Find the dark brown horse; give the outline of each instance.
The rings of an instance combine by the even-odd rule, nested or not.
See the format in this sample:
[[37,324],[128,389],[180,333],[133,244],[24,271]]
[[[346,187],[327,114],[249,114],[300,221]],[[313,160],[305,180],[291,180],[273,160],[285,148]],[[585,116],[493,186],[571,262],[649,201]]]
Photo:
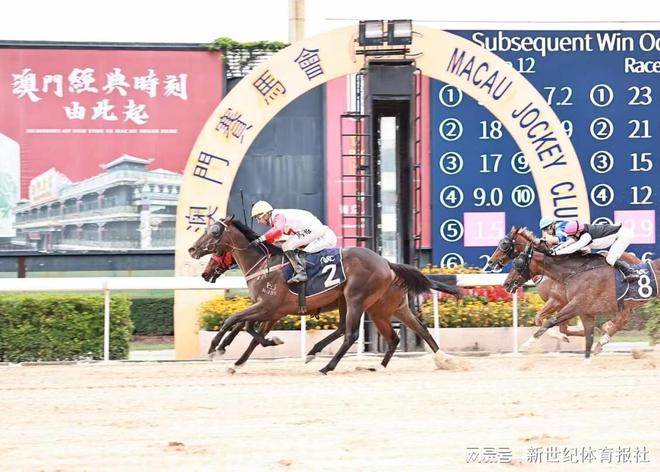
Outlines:
[[[398,345],[399,339],[392,327],[391,320],[393,316],[412,329],[426,341],[435,353],[439,348],[424,325],[411,311],[407,302],[407,292],[417,294],[429,291],[443,285],[426,277],[414,267],[391,263],[366,248],[349,248],[343,250],[342,256],[346,281],[325,292],[307,299],[307,306],[310,311],[338,307],[345,315],[345,324],[316,346],[323,343],[323,347],[344,334],[344,342],[330,362],[320,371],[325,374],[335,368],[338,362],[358,337],[359,320],[363,312],[367,312],[381,334],[386,340],[389,346],[381,365],[386,366]],[[230,317],[225,322],[211,344],[209,354],[214,352],[227,332],[239,323],[256,321],[275,322],[284,316],[298,310],[298,296],[290,293],[281,271],[268,269],[272,265],[271,254],[281,254],[281,249],[271,245],[248,246],[258,235],[232,216],[208,227],[205,232],[189,250],[190,255],[196,259],[210,253],[231,253],[248,281],[248,289],[254,305]],[[263,345],[265,338],[260,334],[250,333]],[[448,292],[459,293],[456,287],[444,286]],[[317,353],[312,349],[310,355]]]
[[[496,269],[500,269],[519,255],[527,245],[534,244],[537,240],[533,232],[526,228],[514,226],[508,235],[501,239],[496,249],[488,261],[489,266]],[[566,287],[564,281],[556,280],[545,274],[536,285],[540,297],[544,300],[545,304],[535,317],[535,323],[540,326],[544,319],[559,310],[568,303],[566,296]],[[605,333],[593,350],[594,355],[602,351],[602,347],[610,341],[612,336],[626,325],[629,320],[630,312],[626,311],[615,312],[615,320],[609,320],[601,327]],[[567,336],[585,336],[584,329],[570,329],[567,321],[559,325],[560,332]],[[624,253],[621,258],[630,264],[637,264],[642,262],[631,253]],[[581,255],[573,255],[573,257],[584,262]]]
[[[614,271],[600,254],[580,257],[569,256],[547,256],[545,248],[535,248],[531,243],[514,261],[513,268],[505,280],[504,287],[511,293],[535,276],[547,276],[555,280],[565,280],[565,295],[567,302],[558,312],[549,318],[525,345],[529,346],[548,329],[579,315],[583,321],[585,332],[585,357],[589,358],[593,341],[594,317],[599,314],[616,312],[618,307],[616,296]],[[643,301],[624,300],[621,310],[627,312],[627,318],[633,310],[651,299]],[[656,279],[660,276],[660,258],[651,262]]]
[[[213,283],[224,273],[235,264],[231,252],[222,254],[213,254],[201,275],[206,281]],[[328,311],[340,308],[339,325],[334,332],[314,345],[307,355],[306,364],[314,359],[317,353],[321,352],[324,348],[344,334],[345,318],[345,304],[338,302],[319,311]],[[437,352],[437,345],[428,331],[420,313],[416,320],[410,317],[402,305],[391,317],[396,317],[397,313],[402,318],[400,321],[424,340],[434,352]],[[427,276],[434,282],[434,289],[438,289],[459,297],[461,296],[460,290],[456,286],[456,276],[445,274],[431,274]],[[260,344],[265,347],[280,344],[281,340],[275,336],[271,339],[252,336],[254,337],[246,350],[235,362],[236,367],[242,366],[247,360],[256,347]],[[228,335],[224,337],[215,352],[221,355],[225,353],[226,348],[245,326],[247,333],[254,333],[255,322],[236,323]],[[381,303],[403,305],[408,303],[407,294],[399,287],[391,285]],[[275,326],[275,321],[262,322],[258,330],[259,336],[265,336]],[[380,333],[382,324],[379,322],[376,326]],[[383,329],[382,335],[387,335],[387,329]],[[391,318],[388,324],[391,325]]]

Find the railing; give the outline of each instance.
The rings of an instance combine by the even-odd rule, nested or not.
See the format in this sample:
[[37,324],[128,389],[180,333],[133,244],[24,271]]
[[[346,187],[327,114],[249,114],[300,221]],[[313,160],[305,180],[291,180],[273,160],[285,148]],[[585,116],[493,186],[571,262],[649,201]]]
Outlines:
[[[104,360],[109,361],[110,343],[110,293],[114,290],[197,290],[220,289],[247,289],[244,277],[233,277],[225,276],[218,279],[215,284],[209,284],[200,277],[106,277],[68,278],[30,278],[0,279],[0,292],[41,292],[46,291],[79,292],[83,291],[96,292],[101,292],[105,295],[104,312]],[[507,274],[457,274],[457,285],[469,287],[501,285],[504,281]],[[513,295],[513,352],[518,352],[518,300],[516,291]],[[439,321],[438,298],[437,292],[433,292],[434,328],[434,339],[439,342]],[[306,354],[306,317],[302,316],[301,325],[300,350],[303,360]],[[358,353],[363,352],[363,345],[364,340],[361,335],[358,344]]]

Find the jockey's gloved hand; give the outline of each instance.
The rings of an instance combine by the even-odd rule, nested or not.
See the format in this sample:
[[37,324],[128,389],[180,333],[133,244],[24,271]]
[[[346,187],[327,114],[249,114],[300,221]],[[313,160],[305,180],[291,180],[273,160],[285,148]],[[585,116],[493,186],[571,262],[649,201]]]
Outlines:
[[264,242],[265,241],[265,237],[264,239],[263,236],[260,237],[252,241],[248,244],[248,247],[255,247]]

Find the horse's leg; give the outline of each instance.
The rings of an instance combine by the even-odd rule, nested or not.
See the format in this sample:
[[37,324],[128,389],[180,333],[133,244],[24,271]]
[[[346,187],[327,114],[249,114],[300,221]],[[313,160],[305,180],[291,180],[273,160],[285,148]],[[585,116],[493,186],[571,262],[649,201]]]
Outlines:
[[261,303],[257,303],[237,313],[226,319],[217,335],[214,338],[211,343],[208,353],[210,355],[214,352],[223,337],[235,324],[244,322],[245,321],[268,321],[267,317],[269,312],[268,307]]
[[315,344],[312,348],[307,354],[306,358],[305,363],[308,363],[314,359],[317,353],[321,351],[327,346],[344,335],[345,327],[345,316],[340,319],[340,324],[337,329],[327,336]]
[[567,336],[571,336],[582,337],[585,335],[584,330],[584,326],[582,330],[578,328],[572,329],[573,328],[568,325],[568,322],[564,322],[566,323],[561,323],[559,328],[561,333],[565,334]]
[[626,325],[630,318],[632,310],[628,309],[618,312],[614,320],[610,320],[601,326],[604,332],[603,335],[594,348],[593,353],[595,355],[600,353],[605,345],[610,342],[612,336]]
[[[551,314],[566,305],[559,299],[549,294],[547,300],[542,308],[536,314],[534,321],[537,326],[542,326],[543,321]],[[525,350],[531,346],[534,341],[531,336],[527,341],[520,346],[520,349]],[[549,333],[556,339],[562,339],[561,335],[555,331],[554,333]],[[547,328],[544,332],[551,329],[552,328]]]
[[593,336],[594,332],[595,320],[593,316],[584,316],[580,316],[584,328],[585,336],[585,359],[589,359],[591,355],[591,351],[593,342]]
[[[255,348],[259,345],[259,341],[255,338],[253,338],[245,352],[241,356],[235,363],[235,367],[240,367],[248,360]],[[266,335],[270,331],[276,322],[277,321],[269,321],[265,322],[262,322],[260,328],[260,335]]]
[[423,323],[410,309],[407,302],[407,299],[404,298],[402,304],[398,307],[393,316],[418,335],[425,341],[435,354],[439,349],[438,345],[428,330],[428,329]]
[[225,354],[226,348],[234,339],[243,328],[245,325],[245,323],[239,323],[233,327],[231,331],[227,337],[223,339],[216,351],[221,355]]
[[376,311],[370,309],[369,314],[370,318],[373,322],[380,334],[384,337],[388,344],[388,348],[381,363],[382,367],[385,368],[388,364],[396,349],[400,341],[399,337],[394,330],[391,323],[391,317],[384,311]]
[[344,334],[346,317],[346,303],[344,297],[342,297],[338,300],[339,320],[339,325],[336,330],[315,344],[307,354],[305,363],[308,363],[314,359],[315,355]]
[[260,331],[256,331],[254,327],[254,323],[248,323],[246,327],[246,331],[252,336],[257,343],[264,347],[273,346],[283,344],[283,341],[276,337],[269,339],[264,336],[272,327],[272,326],[266,331],[263,330],[263,326],[260,327]]
[[524,350],[529,348],[549,329],[569,320],[575,316],[579,310],[579,303],[574,300],[572,301],[560,309],[558,313],[552,316],[544,322],[542,326],[519,348]]
[[319,371],[325,375],[330,371],[334,370],[337,364],[358,338],[360,321],[363,312],[362,307],[362,300],[352,300],[349,304],[347,300],[347,309],[344,341],[328,364]]

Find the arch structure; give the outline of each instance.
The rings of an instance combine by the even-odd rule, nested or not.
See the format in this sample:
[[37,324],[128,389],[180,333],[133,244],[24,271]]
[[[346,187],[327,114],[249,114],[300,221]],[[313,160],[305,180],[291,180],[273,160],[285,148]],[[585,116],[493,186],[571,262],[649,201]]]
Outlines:
[[[210,220],[226,216],[230,190],[241,162],[255,138],[271,119],[283,108],[305,92],[330,80],[357,72],[365,66],[365,55],[356,54],[357,27],[346,27],[297,42],[280,51],[243,78],[217,106],[203,127],[190,154],[184,173],[177,214],[175,267],[177,275],[199,275],[205,262],[190,260],[187,250]],[[588,193],[577,155],[558,118],[539,92],[509,64],[494,54],[463,38],[445,31],[416,26],[409,54],[423,74],[456,87],[476,100],[490,111],[507,129],[528,160],[543,215],[553,215],[557,209],[566,209],[567,201],[581,220],[589,221]],[[196,307],[201,298],[193,292],[177,292],[175,307],[176,354],[178,359],[198,358]]]

